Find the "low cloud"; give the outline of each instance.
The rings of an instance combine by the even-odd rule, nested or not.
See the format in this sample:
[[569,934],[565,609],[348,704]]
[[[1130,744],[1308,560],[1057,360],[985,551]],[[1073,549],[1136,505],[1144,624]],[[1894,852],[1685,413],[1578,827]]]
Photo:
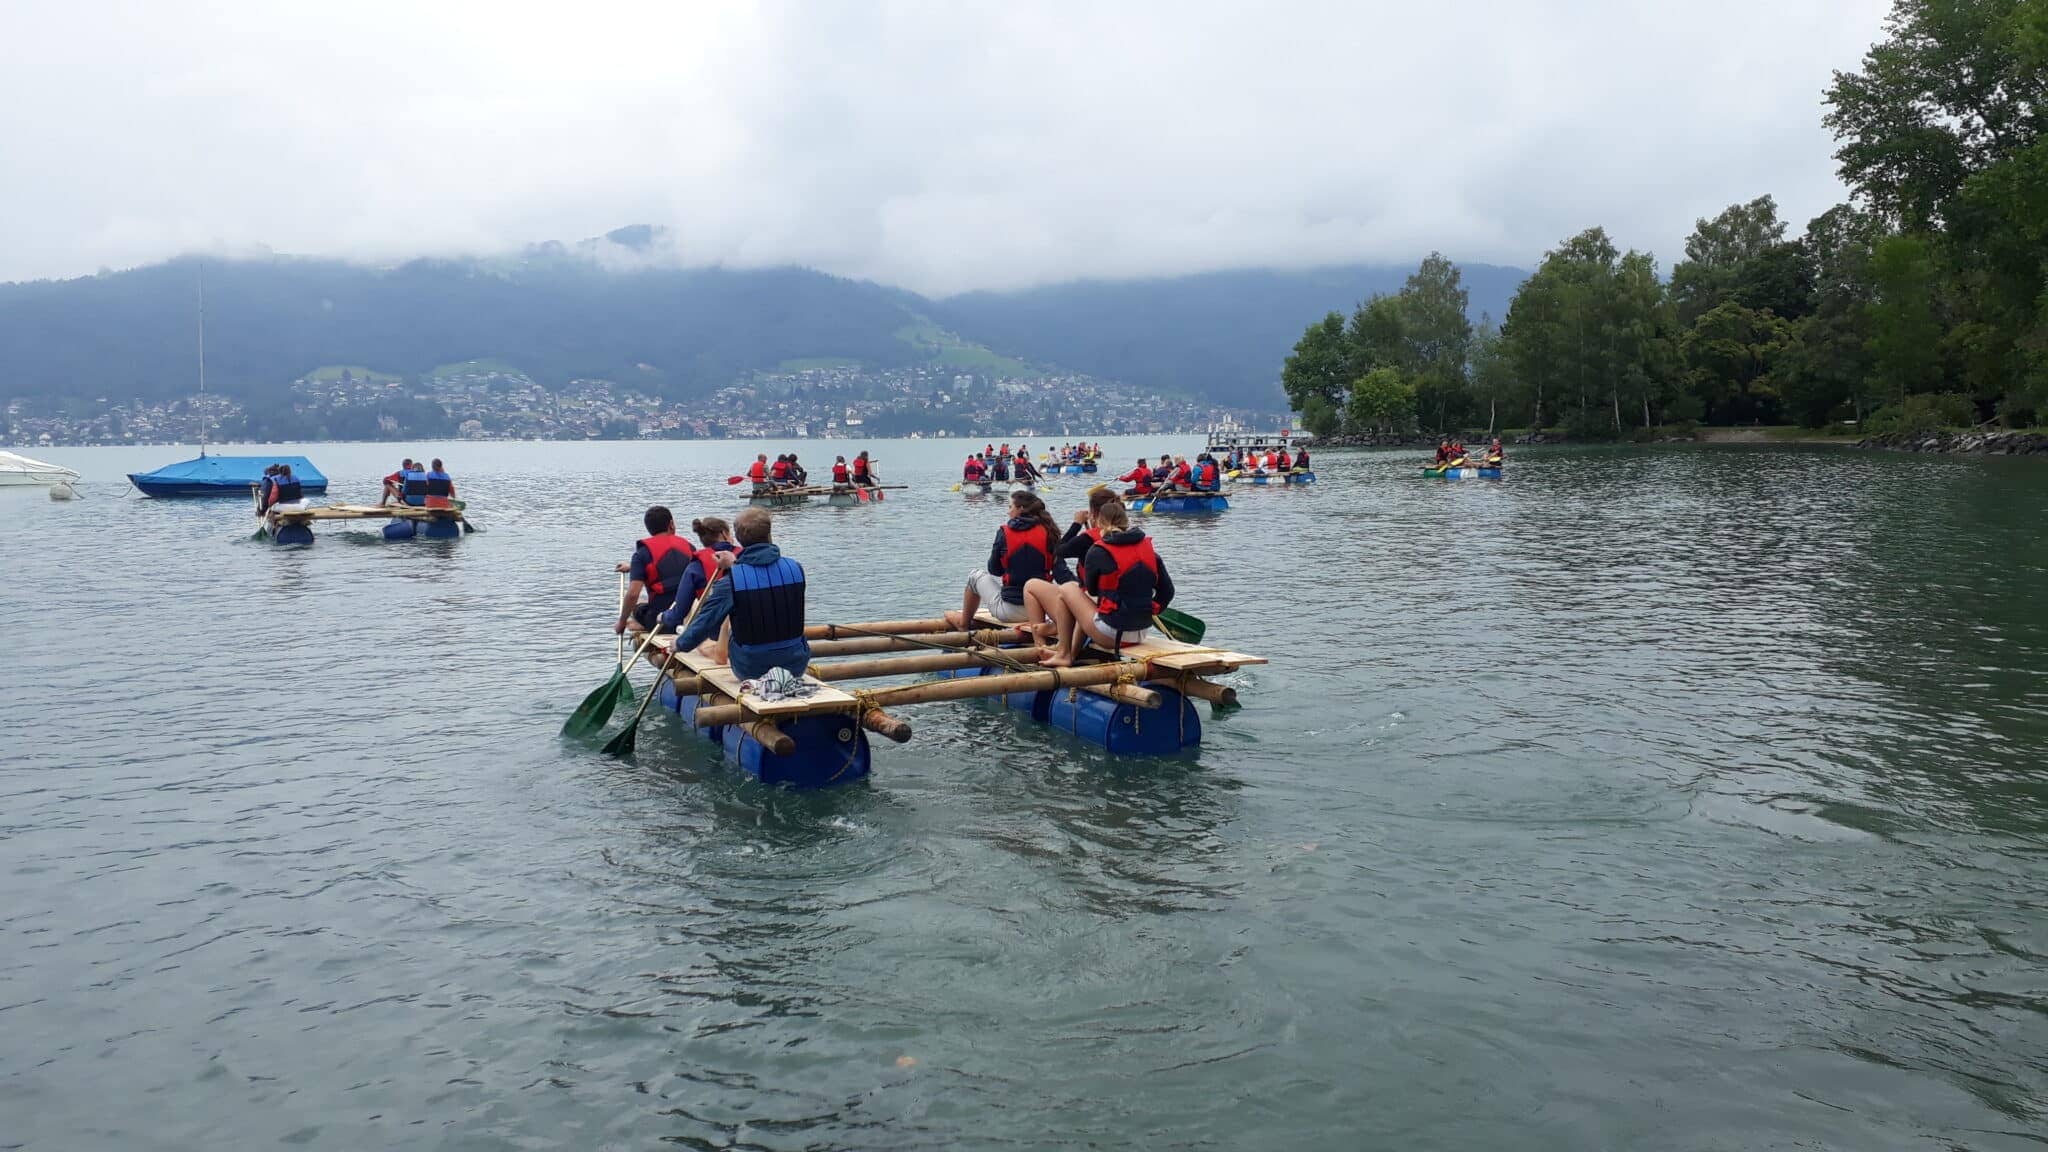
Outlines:
[[249,249],[373,259],[516,249],[539,239],[579,240],[635,221],[663,225],[689,263],[801,264],[938,293],[1076,278],[1170,274],[1221,267],[1412,259],[1434,248],[1463,259],[1527,265],[1568,234],[1593,223],[1671,263],[1694,218],[1771,191],[1795,223],[1839,200],[1819,93],[1880,34],[1884,0],[1688,5],[1592,2],[1203,4],[417,4],[362,0],[344,6],[148,4],[10,5],[0,32],[0,279],[75,275],[198,249]]

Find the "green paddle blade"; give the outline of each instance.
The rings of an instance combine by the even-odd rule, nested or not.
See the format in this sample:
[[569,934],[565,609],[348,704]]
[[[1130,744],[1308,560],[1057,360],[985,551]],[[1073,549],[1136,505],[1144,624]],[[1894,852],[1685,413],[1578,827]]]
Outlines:
[[618,669],[609,680],[588,695],[565,722],[562,729],[563,736],[584,737],[600,731],[621,702],[632,702],[632,688],[624,669]]
[[637,715],[622,729],[605,743],[602,748],[604,754],[614,757],[624,757],[632,754],[636,744],[639,716]]
[[1155,618],[1157,624],[1171,639],[1184,643],[1199,644],[1206,632],[1205,622],[1184,612],[1168,607],[1160,611]]

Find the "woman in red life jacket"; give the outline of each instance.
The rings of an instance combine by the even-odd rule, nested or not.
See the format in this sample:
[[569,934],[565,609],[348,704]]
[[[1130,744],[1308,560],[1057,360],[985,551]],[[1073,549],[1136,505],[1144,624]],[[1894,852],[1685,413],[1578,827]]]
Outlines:
[[1020,448],[1014,462],[1014,475],[1016,480],[1021,483],[1035,483],[1042,479],[1042,475],[1039,470],[1030,460],[1027,449]]
[[672,514],[666,507],[657,505],[649,508],[643,516],[643,523],[649,535],[637,542],[631,561],[618,565],[618,570],[629,573],[629,583],[621,602],[615,632],[625,632],[629,627],[637,634],[653,627],[658,616],[674,602],[695,555],[685,540],[675,534]]
[[1134,496],[1142,496],[1151,494],[1155,487],[1152,481],[1152,469],[1143,457],[1140,457],[1136,467],[1130,472],[1117,478],[1121,482],[1130,483],[1132,487],[1127,494]]
[[1487,454],[1487,464],[1492,467],[1500,467],[1504,461],[1503,443],[1499,437],[1492,438]]
[[[713,516],[693,520],[690,526],[699,543],[684,574],[673,603],[684,605],[683,611],[709,588],[720,568],[719,556],[738,552],[730,525],[721,518]],[[725,654],[715,640],[700,646],[698,651],[722,662]]]
[[832,481],[835,486],[843,488],[850,483],[851,472],[844,456],[836,456],[835,462],[832,467]]
[[1000,622],[1015,624],[1027,621],[1024,588],[1029,582],[1050,579],[1060,566],[1057,556],[1061,536],[1057,525],[1036,493],[1017,491],[1011,494],[1008,519],[998,530],[986,565],[969,575],[959,613],[948,612],[945,619],[957,629],[972,629],[976,612],[984,606]]
[[746,475],[756,486],[767,484],[769,477],[769,468],[767,454],[758,454],[756,460],[749,468]]
[[874,486],[879,483],[867,451],[863,450],[856,457],[852,464],[852,482],[859,486]]
[[1185,458],[1177,455],[1174,459],[1163,486],[1168,490],[1189,490],[1192,486],[1192,470]]
[[770,469],[770,476],[777,485],[786,484],[790,479],[791,464],[787,455],[779,455]]
[[963,467],[963,483],[978,483],[982,481],[986,473],[986,469],[982,459],[979,455],[969,455]]
[[1058,598],[1049,605],[1059,644],[1051,653],[1041,653],[1041,662],[1050,667],[1072,666],[1084,644],[1093,643],[1112,653],[1126,644],[1139,642],[1152,624],[1154,615],[1169,604],[1174,594],[1173,582],[1145,532],[1129,527],[1127,510],[1119,500],[1105,503],[1094,516],[1099,539],[1084,559],[1079,583],[1060,586]]
[[1276,466],[1277,470],[1284,473],[1290,470],[1293,466],[1292,461],[1286,448],[1282,447],[1278,453]]
[[1024,591],[1028,618],[1041,645],[1056,640],[1052,604],[1060,596],[1060,587],[1077,581],[1069,565],[1083,562],[1087,554],[1101,539],[1095,518],[1105,504],[1122,502],[1116,492],[1107,486],[1098,486],[1089,492],[1089,507],[1075,513],[1055,552],[1055,568],[1050,578],[1029,580]]

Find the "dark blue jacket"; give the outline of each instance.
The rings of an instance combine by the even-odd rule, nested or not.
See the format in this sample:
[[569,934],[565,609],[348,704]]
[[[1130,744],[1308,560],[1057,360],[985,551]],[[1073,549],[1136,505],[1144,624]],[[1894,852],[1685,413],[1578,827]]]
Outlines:
[[[801,674],[810,661],[810,649],[803,637],[805,577],[801,564],[783,557],[775,543],[748,545],[735,558],[729,577],[712,584],[690,625],[676,641],[677,651],[688,651],[717,635],[721,625],[730,617],[734,625],[727,660],[735,676],[743,680],[756,678],[777,665]],[[673,629],[689,609],[680,599],[662,619]]]

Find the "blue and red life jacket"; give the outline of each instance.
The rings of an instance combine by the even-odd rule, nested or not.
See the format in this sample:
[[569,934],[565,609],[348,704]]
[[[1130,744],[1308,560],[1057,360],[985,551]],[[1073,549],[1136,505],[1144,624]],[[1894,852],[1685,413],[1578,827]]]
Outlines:
[[1049,579],[1057,547],[1057,540],[1051,529],[1035,521],[1020,521],[1013,518],[1002,526],[1004,545],[1002,597],[1005,602],[1018,605],[1024,603],[1023,586],[1032,579]]
[[685,540],[671,532],[643,538],[637,543],[648,550],[650,558],[644,573],[645,584],[650,604],[655,611],[664,611],[672,604],[694,555]]
[[1145,536],[1133,543],[1113,544],[1099,538],[1096,546],[1109,553],[1116,566],[1113,572],[1099,573],[1095,592],[1099,614],[1111,629],[1120,632],[1138,632],[1150,626],[1153,617],[1160,608],[1154,599],[1158,581],[1159,561],[1150,536]]

